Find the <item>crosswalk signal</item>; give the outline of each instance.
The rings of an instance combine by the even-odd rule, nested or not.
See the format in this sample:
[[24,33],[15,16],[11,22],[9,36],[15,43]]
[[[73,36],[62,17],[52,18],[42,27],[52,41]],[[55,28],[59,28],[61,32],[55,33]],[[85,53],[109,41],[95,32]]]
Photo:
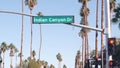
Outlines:
[[113,55],[115,52],[116,42],[116,38],[108,38],[108,53],[109,55]]

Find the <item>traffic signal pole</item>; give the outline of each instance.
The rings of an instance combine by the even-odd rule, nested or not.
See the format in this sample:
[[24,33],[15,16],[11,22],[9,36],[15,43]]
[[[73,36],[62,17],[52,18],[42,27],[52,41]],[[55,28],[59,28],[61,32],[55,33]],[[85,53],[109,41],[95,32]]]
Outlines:
[[[107,45],[108,45],[107,41],[109,41],[107,39],[111,37],[110,26],[110,9],[109,0],[105,0],[105,15],[106,13],[105,17],[106,19],[105,18],[106,24],[106,29],[104,29],[96,28],[84,25],[73,23],[66,24],[69,25],[77,27],[81,27],[89,29],[96,31],[103,32],[105,34],[106,34],[106,68],[109,68],[109,64],[108,51],[108,46]],[[14,14],[28,16],[33,16],[35,15],[25,14],[26,13],[12,12],[10,11],[0,10],[0,13],[3,13]]]
[[107,31],[106,40],[106,68],[109,68],[109,62],[108,49],[108,42],[107,44],[108,38],[111,38],[111,32],[110,28],[111,30],[110,23],[110,1],[108,0],[104,0],[105,2],[105,18],[107,19],[105,19]]

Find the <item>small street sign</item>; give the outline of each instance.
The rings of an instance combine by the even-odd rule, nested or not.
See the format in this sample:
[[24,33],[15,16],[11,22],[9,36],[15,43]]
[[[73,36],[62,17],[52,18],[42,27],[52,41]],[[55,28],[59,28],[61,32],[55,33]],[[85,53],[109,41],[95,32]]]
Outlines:
[[33,24],[49,24],[56,23],[54,24],[61,23],[74,23],[74,16],[33,16],[32,19]]

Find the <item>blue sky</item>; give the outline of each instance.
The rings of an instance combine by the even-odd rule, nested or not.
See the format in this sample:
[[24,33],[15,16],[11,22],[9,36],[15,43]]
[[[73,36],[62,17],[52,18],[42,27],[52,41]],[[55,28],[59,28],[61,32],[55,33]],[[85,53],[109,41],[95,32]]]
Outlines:
[[[45,60],[49,62],[49,65],[52,64],[57,68],[58,64],[58,62],[56,58],[57,53],[61,53],[61,54],[63,58],[62,64],[66,64],[68,68],[74,68],[75,61],[75,57],[77,52],[80,48],[82,43],[81,44],[81,39],[78,35],[80,28],[67,25],[63,24],[42,24],[42,39],[43,37],[41,56],[41,60]],[[81,4],[77,2],[79,1],[77,0],[38,0],[38,5],[34,8],[33,13],[35,15],[40,11],[44,15],[48,16],[65,15],[73,15],[75,18],[75,23],[79,23],[81,18],[79,15],[80,7],[81,9]],[[13,43],[18,49],[20,49],[21,37],[21,17],[20,15],[16,15],[10,14],[0,13],[0,42],[1,44],[4,40],[7,44]],[[25,25],[24,32],[24,38],[23,59],[26,59],[29,55],[30,36],[30,18],[26,16],[24,18],[24,27]],[[21,12],[21,0],[11,0],[13,1],[7,0],[2,0],[0,3],[0,10],[6,10],[18,12]],[[37,24],[33,24],[33,48],[36,52],[38,56],[38,52],[38,51],[40,43],[40,38],[39,25]],[[89,25],[95,27],[95,8],[96,2],[93,0],[91,0],[89,3],[90,14],[88,19],[89,23]],[[94,49],[95,44],[94,39],[95,41],[95,31],[91,31],[89,34],[89,40],[90,50]],[[115,37],[120,37],[120,30],[118,30],[117,25],[113,25],[112,30],[112,36]],[[9,56],[9,51],[7,51],[5,55],[5,68],[9,68],[10,59]],[[25,6],[25,13],[29,13],[29,11],[28,6]],[[101,18],[100,20],[101,15],[100,12],[99,13],[99,25],[100,25]],[[100,48],[100,42],[100,32],[99,35],[99,50]],[[13,65],[15,65],[15,61],[14,59],[13,61]],[[99,11],[100,11],[101,7],[99,7]],[[18,57],[18,62],[16,63],[19,63],[19,59]],[[36,56],[37,59],[39,57],[37,56]],[[15,59],[15,57],[13,58]],[[99,27],[100,29],[100,26]]]

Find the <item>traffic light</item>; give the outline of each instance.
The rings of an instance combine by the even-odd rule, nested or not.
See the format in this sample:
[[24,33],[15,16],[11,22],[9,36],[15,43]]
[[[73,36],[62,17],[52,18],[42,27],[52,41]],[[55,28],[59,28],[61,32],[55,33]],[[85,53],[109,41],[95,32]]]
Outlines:
[[112,55],[115,54],[116,42],[116,38],[108,38],[108,55]]
[[109,66],[112,67],[113,67],[113,61],[109,61]]

